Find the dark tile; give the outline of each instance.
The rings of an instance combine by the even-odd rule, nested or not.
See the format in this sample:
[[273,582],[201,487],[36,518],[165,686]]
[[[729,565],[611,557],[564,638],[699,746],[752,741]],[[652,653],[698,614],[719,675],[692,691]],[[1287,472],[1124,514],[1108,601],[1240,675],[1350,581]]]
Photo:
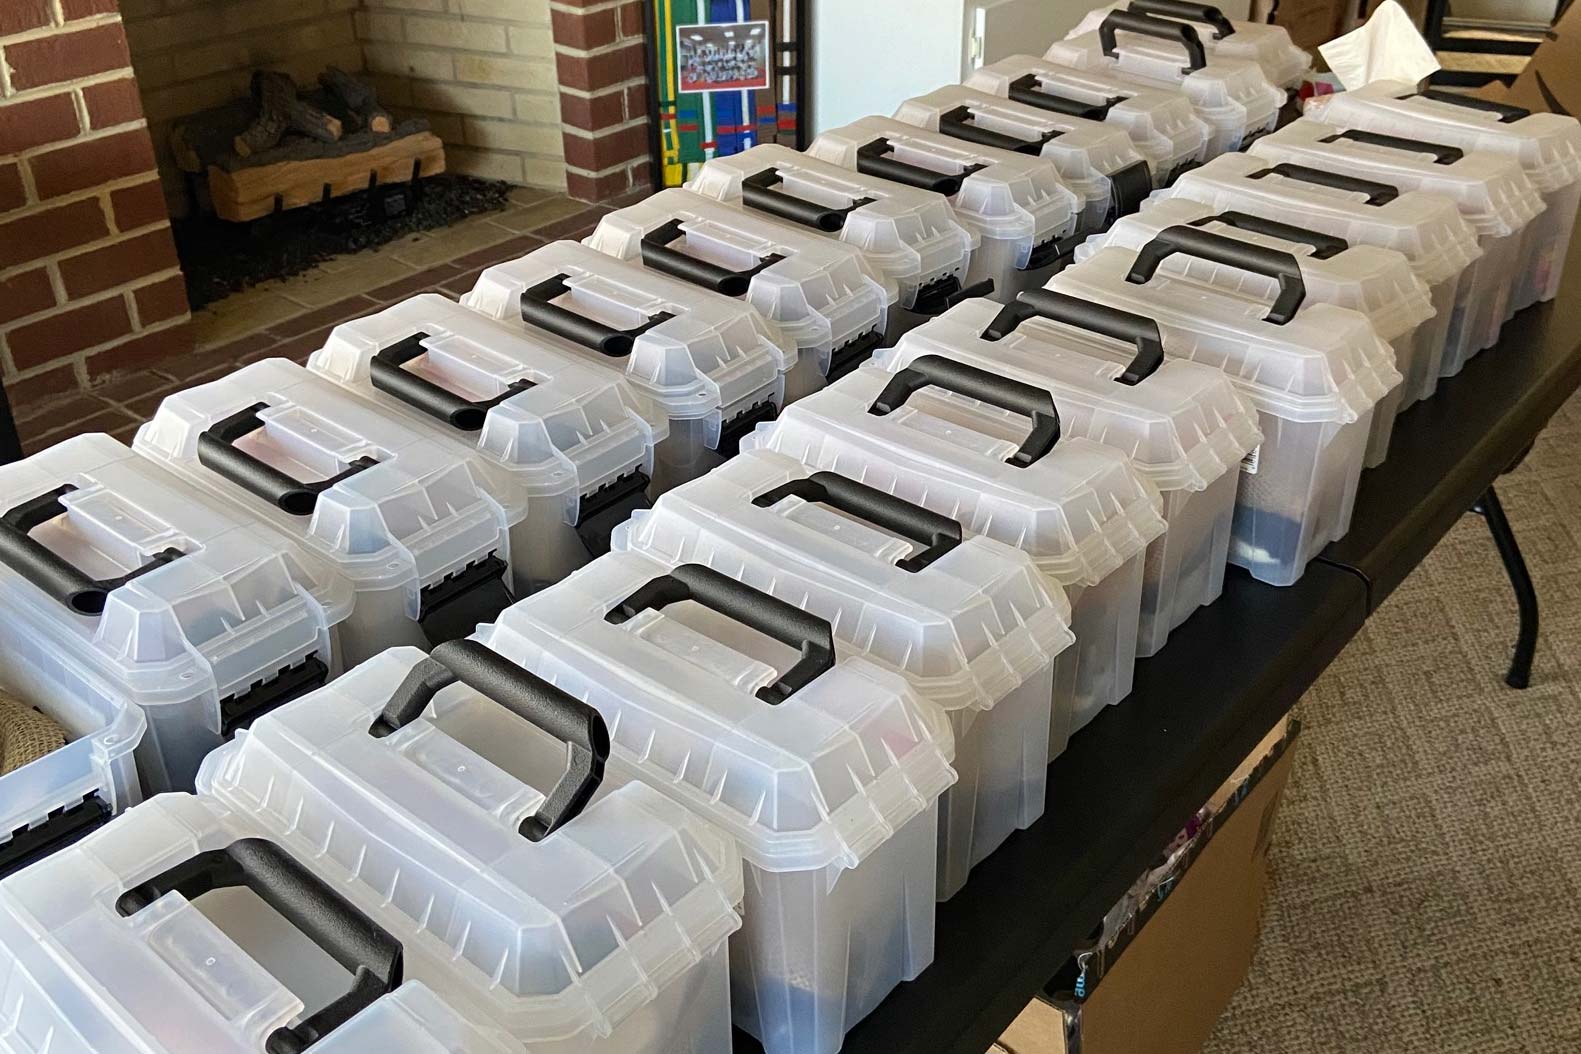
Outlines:
[[259,347],[269,346],[278,339],[267,332],[259,332],[222,344],[200,349],[199,354],[212,357],[217,360],[235,361]]
[[267,357],[282,357],[304,364],[311,354],[323,347],[333,330],[333,326],[326,326],[312,332],[304,334],[282,342],[269,349]]
[[600,219],[612,210],[604,206],[590,204],[586,209],[534,230],[532,234],[547,241],[566,239],[576,239],[586,235],[574,232],[590,233]]
[[101,412],[76,420],[49,431],[35,429],[31,434],[23,428],[22,435],[24,449],[27,453],[32,454],[78,435],[97,432],[113,433],[136,427],[140,421],[119,408],[107,408]]
[[546,244],[544,239],[535,234],[526,234],[517,236],[501,243],[481,249],[457,258],[454,262],[458,270],[467,270],[486,267],[499,263],[519,258]]
[[406,299],[426,291],[439,288],[445,280],[454,275],[460,269],[454,264],[443,264],[423,270],[410,276],[371,290],[365,295],[383,305]]
[[335,323],[368,314],[382,306],[367,296],[359,294],[281,322],[267,329],[278,339],[287,339]]

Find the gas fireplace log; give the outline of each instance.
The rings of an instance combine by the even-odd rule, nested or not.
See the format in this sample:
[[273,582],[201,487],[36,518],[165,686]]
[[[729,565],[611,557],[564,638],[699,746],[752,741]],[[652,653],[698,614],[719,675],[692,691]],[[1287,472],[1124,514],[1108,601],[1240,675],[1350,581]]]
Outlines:
[[252,91],[259,107],[259,114],[253,124],[235,137],[233,145],[237,154],[245,158],[275,146],[287,131],[295,131],[321,142],[336,142],[343,135],[341,122],[320,109],[300,100],[295,83],[289,75],[273,71],[259,70],[253,74]]
[[376,92],[372,85],[343,71],[335,66],[329,66],[319,76],[319,83],[333,96],[340,100],[362,129],[379,134],[389,133],[394,125],[390,114],[379,105]]

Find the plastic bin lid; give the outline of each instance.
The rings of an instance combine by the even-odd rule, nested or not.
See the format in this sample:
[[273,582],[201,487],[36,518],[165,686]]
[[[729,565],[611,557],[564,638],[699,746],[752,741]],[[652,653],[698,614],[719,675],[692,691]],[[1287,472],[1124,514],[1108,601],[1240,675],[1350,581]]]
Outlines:
[[[1219,369],[1180,359],[1166,359],[1130,384],[1122,378],[1128,366],[1096,355],[1137,354],[1139,349],[1086,329],[1029,315],[1007,332],[995,333],[996,321],[1007,325],[1016,319],[1002,305],[982,298],[964,302],[903,336],[897,346],[874,356],[874,365],[895,374],[923,355],[939,355],[960,360],[1053,392],[1064,437],[1086,437],[1124,451],[1139,473],[1162,491],[1201,491],[1227,472],[1237,471],[1242,458],[1261,442],[1256,410]],[[1046,295],[1039,291],[1021,299],[1031,303]]]
[[[993,436],[976,431],[987,411],[962,421],[945,400],[920,394],[882,416],[873,409],[896,377],[868,364],[819,393],[802,400],[743,440],[743,449],[767,449],[788,455],[814,468],[836,472],[959,521],[965,528],[1028,551],[1042,571],[1064,587],[1097,584],[1164,531],[1161,496],[1120,451],[1081,437],[1061,438],[1047,449],[1049,391],[1014,382],[1001,383],[992,394],[997,401],[1040,412],[1029,435],[1026,414],[1006,412]],[[978,370],[961,379],[931,359],[911,363],[956,390],[988,383]]]
[[585,244],[617,259],[644,262],[647,266],[681,277],[691,261],[700,261],[704,272],[718,270],[718,291],[745,299],[765,317],[775,322],[801,348],[842,346],[866,332],[884,329],[888,311],[900,297],[895,282],[877,271],[857,248],[681,188],[670,188],[603,217]]
[[818,473],[783,455],[761,450],[746,452],[699,479],[670,492],[615,530],[613,548],[637,551],[671,565],[701,563],[831,623],[837,643],[903,674],[924,698],[948,710],[989,710],[1073,643],[1068,602],[1022,551],[978,535],[963,537],[959,523],[829,473]]
[[[340,623],[353,609],[350,585],[279,535],[223,503],[211,501],[107,435],[89,433],[0,468],[0,513],[9,521],[0,566],[0,608],[5,633],[35,639],[42,650],[56,652],[79,673],[142,706],[184,702],[209,689],[217,701],[276,672],[281,654],[312,649],[326,626]],[[50,569],[62,558],[70,568],[63,577]],[[83,727],[87,714],[67,719],[67,727]]]
[[1540,193],[1514,159],[1489,153],[1466,153],[1457,147],[1360,130],[1343,130],[1304,117],[1252,144],[1248,152],[1273,162],[1295,163],[1392,184],[1402,189],[1427,191],[1455,199],[1462,215],[1481,236],[1498,237],[1516,233],[1545,208]]
[[[747,862],[771,872],[855,867],[911,819],[923,813],[955,781],[953,732],[942,710],[920,698],[904,678],[856,654],[835,655],[828,623],[702,566],[672,566],[635,552],[612,552],[503,612],[495,625],[481,627],[476,639],[599,710],[611,729],[610,768],[654,787],[737,839]],[[734,627],[738,620],[802,652],[786,672],[714,638],[697,612]]]
[[[1152,199],[1142,211],[1118,220],[1108,231],[1091,237],[1075,251],[1077,263],[1109,245],[1137,252],[1166,228],[1183,224],[1295,256],[1308,295],[1314,301],[1349,308],[1367,315],[1381,338],[1392,343],[1435,315],[1430,290],[1414,272],[1410,260],[1398,251],[1371,245],[1347,243],[1345,239],[1233,211],[1222,213],[1210,205],[1184,198]],[[1239,269],[1230,269],[1192,256],[1176,255],[1162,265],[1171,273],[1182,273],[1210,284],[1253,290],[1261,288],[1264,296],[1272,296],[1272,283]]]
[[1066,36],[1070,37],[1097,31],[1109,12],[1124,9],[1191,24],[1211,59],[1218,62],[1248,62],[1258,65],[1273,84],[1286,89],[1297,88],[1312,68],[1314,60],[1306,50],[1296,46],[1284,26],[1226,18],[1219,9],[1210,5],[1190,5],[1197,9],[1188,13],[1172,0],[1161,3],[1144,0],[1122,1],[1092,10]]
[[[367,395],[378,391],[380,407],[402,405],[404,417],[476,446],[477,450],[508,473],[514,485],[531,500],[571,494],[571,521],[576,521],[576,496],[590,493],[636,466],[651,473],[654,447],[668,435],[669,421],[656,406],[614,373],[432,292],[409,299],[373,315],[337,326],[308,364],[312,371]],[[423,390],[412,385],[438,387],[437,398],[425,402]]]
[[1309,116],[1340,128],[1362,129],[1457,146],[1468,152],[1487,152],[1517,159],[1540,193],[1549,194],[1581,179],[1581,125],[1574,117],[1546,112],[1537,112],[1437,90],[1418,91],[1415,85],[1396,81],[1378,81],[1353,90],[1314,98],[1308,104]]
[[1220,368],[1235,380],[1260,411],[1288,421],[1348,423],[1359,419],[1404,379],[1395,367],[1395,355],[1361,313],[1329,304],[1304,302],[1287,323],[1268,322],[1269,300],[1255,293],[1231,291],[1188,278],[1163,267],[1142,285],[1127,280],[1138,253],[1111,246],[1051,278],[1047,288],[1156,319],[1165,353]]
[[[596,713],[473,640],[436,646],[431,659],[413,647],[391,648],[320,689],[257,720],[247,734],[209,757],[197,787],[250,816],[291,852],[312,853],[313,868],[407,944],[408,969],[458,1007],[475,1008],[526,1044],[580,1034],[606,1035],[739,929],[742,874],[737,848],[704,822],[646,786],[631,784],[598,794],[601,773],[590,769],[608,749],[608,735]],[[496,747],[501,757],[485,756],[451,730]]]
[[791,205],[804,204],[836,226],[823,232],[865,251],[872,266],[898,282],[915,284],[952,271],[964,274],[971,250],[977,247],[978,237],[957,222],[947,200],[942,195],[850,171],[778,144],[764,144],[726,157],[715,157],[700,168],[685,188],[719,201],[743,204],[744,187],[762,184],[761,193],[792,198]]
[[[1332,173],[1326,174],[1282,167],[1260,157],[1243,154],[1226,154],[1181,175],[1171,187],[1156,192],[1152,200],[1184,197],[1212,206],[1217,212],[1239,211],[1341,237],[1349,243],[1374,245],[1397,250],[1409,258],[1419,277],[1430,286],[1455,277],[1482,254],[1476,235],[1452,201],[1435,194],[1399,189],[1387,184]],[[1335,176],[1342,185],[1327,185],[1311,181],[1315,178],[1333,181]]]
[[1178,90],[1145,89],[1099,70],[1077,70],[1026,55],[1016,55],[977,69],[964,81],[967,87],[1037,107],[1090,112],[1091,116],[1124,129],[1141,154],[1165,159],[1171,168],[1185,161],[1204,157],[1212,131],[1196,111],[1187,97]]
[[[277,1031],[304,1024],[305,1004],[267,969],[268,948],[256,959],[180,890],[198,891],[211,874],[221,887],[237,885],[243,874],[258,876],[256,888],[285,894],[281,904],[305,904],[325,917],[315,921],[331,934],[339,928],[351,954],[370,967],[358,977],[368,1005],[311,1046],[329,1054],[521,1054],[521,1047],[503,1045],[503,1035],[472,1026],[422,984],[411,982],[388,990],[400,977],[399,942],[386,931],[363,932],[354,909],[309,876],[290,883],[291,864],[271,869],[282,848],[262,837],[262,829],[213,800],[168,793],[143,804],[76,844],[9,878],[0,889],[0,994],[7,1008],[7,1049],[68,1054],[106,1054],[135,1050],[143,1054],[258,1054]],[[171,868],[189,867],[197,882],[172,881]],[[253,862],[249,870],[219,866],[230,858]],[[316,1031],[311,1024],[288,1042],[301,1043]]]
[[784,375],[799,361],[796,346],[779,329],[750,306],[610,256],[576,242],[559,241],[485,270],[462,303],[491,317],[521,325],[560,348],[623,372],[632,385],[659,405],[672,420],[701,418],[772,388],[781,393]]
[[421,430],[288,359],[266,359],[244,367],[226,377],[167,397],[153,418],[138,431],[134,448],[193,482],[225,497],[326,557],[362,591],[432,583],[477,561],[481,554],[508,553],[508,529],[525,515],[525,503],[499,468],[469,447],[426,428]]
[[1016,152],[977,145],[890,118],[869,116],[842,127],[821,132],[806,153],[847,169],[866,171],[872,163],[909,168],[918,181],[936,183],[944,176],[944,189],[958,219],[984,237],[1021,242],[1028,255],[1033,247],[1072,234],[1084,202],[1083,195],[1066,185],[1048,161]]

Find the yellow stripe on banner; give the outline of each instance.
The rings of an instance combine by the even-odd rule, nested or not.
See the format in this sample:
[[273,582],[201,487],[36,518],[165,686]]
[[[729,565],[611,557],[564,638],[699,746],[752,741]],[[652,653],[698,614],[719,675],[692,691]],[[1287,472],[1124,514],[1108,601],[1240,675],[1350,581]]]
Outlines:
[[670,123],[671,135],[663,142],[663,157],[665,174],[664,185],[669,186],[679,185],[679,180],[672,181],[672,176],[680,171],[679,162],[680,149],[679,145],[678,114],[679,96],[675,65],[675,38],[673,13],[671,0],[659,0],[656,16],[656,27],[659,37],[654,46],[664,42],[662,52],[665,56],[665,67],[663,74],[666,84],[672,87],[671,104],[677,115]]

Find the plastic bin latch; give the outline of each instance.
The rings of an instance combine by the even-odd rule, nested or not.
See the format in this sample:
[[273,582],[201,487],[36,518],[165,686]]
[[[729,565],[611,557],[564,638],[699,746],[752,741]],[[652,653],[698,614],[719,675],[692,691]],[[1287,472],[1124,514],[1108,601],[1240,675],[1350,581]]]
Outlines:
[[437,645],[471,635],[481,623],[491,622],[514,601],[504,579],[509,565],[496,555],[491,554],[422,589],[420,597],[419,626],[431,645]]
[[328,666],[315,655],[310,655],[302,662],[280,671],[274,676],[253,686],[249,691],[223,699],[220,704],[221,736],[229,740],[238,731],[249,727],[254,720],[278,707],[322,686],[328,682]]
[[741,440],[756,428],[758,424],[774,420],[778,415],[779,407],[771,401],[756,404],[739,413],[727,422],[722,423],[719,438],[714,449],[722,457],[728,459],[739,453]]
[[1138,161],[1116,171],[1109,176],[1111,188],[1111,201],[1110,210],[1113,218],[1128,215],[1138,210],[1153,190],[1152,174],[1146,161]]
[[575,529],[583,544],[592,556],[600,556],[610,552],[610,536],[613,529],[631,516],[634,511],[650,508],[647,489],[651,481],[646,473],[635,469],[607,483],[580,499],[578,520]]
[[882,330],[874,329],[860,335],[833,349],[831,355],[825,382],[831,384],[853,371],[868,360],[884,339]]
[[14,830],[9,840],[0,845],[0,878],[18,871],[43,858],[76,842],[107,822],[111,816],[111,809],[95,791],[76,804],[53,811],[43,823]]

